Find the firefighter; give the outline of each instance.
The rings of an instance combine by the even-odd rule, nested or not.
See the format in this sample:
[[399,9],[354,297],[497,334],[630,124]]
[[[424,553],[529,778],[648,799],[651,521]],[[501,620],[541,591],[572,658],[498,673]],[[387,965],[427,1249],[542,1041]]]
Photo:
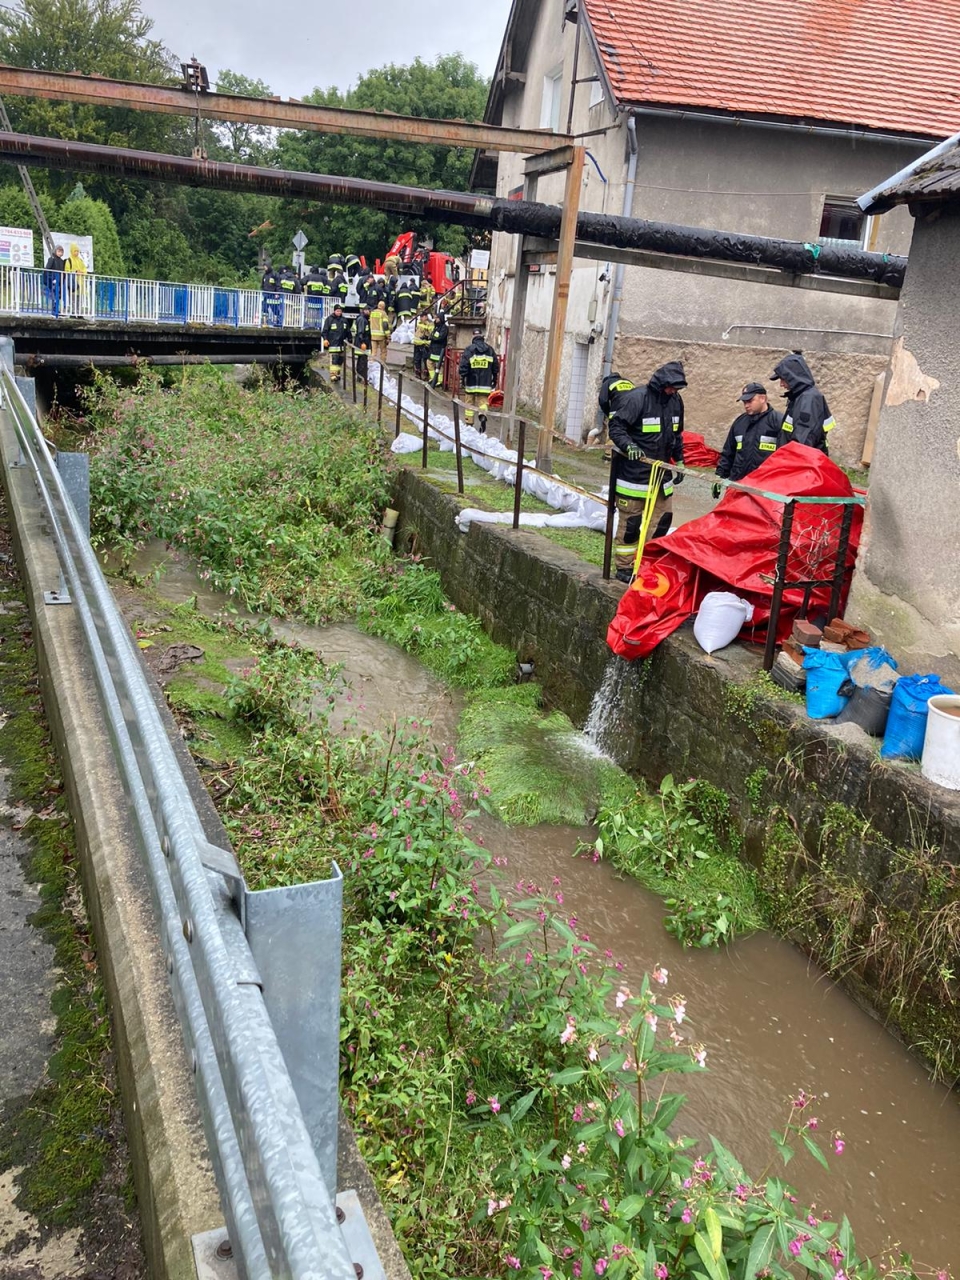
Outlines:
[[343,255],[339,254],[330,254],[328,260],[327,269],[328,273],[343,271],[344,261]]
[[[602,417],[601,426],[592,428],[587,437],[587,445],[602,443],[607,433],[608,422],[611,415],[609,404],[609,392],[621,392],[635,389],[635,383],[615,373],[610,375],[610,379],[603,382],[598,402]],[[606,460],[610,460],[609,452],[605,452],[604,456]]]
[[328,267],[328,280],[331,296],[343,306],[349,291],[349,283],[339,268],[332,268]]
[[788,402],[781,428],[781,446],[792,441],[810,446],[828,456],[827,435],[836,425],[824,395],[816,385],[812,372],[800,352],[794,352],[780,361],[771,375],[778,380]]
[[430,373],[429,380],[431,387],[441,387],[443,378],[443,365],[448,338],[448,325],[442,310],[435,319],[430,337],[429,356],[429,367]]
[[391,324],[386,308],[386,302],[382,299],[371,312],[370,321],[372,348],[374,359],[382,365],[386,363],[386,350],[391,330]]
[[262,275],[261,288],[263,296],[262,311],[264,323],[271,326],[279,325],[281,301],[279,293],[279,274],[269,262]]
[[400,279],[395,296],[395,307],[398,325],[402,323],[415,313],[415,291],[409,277],[405,276]]
[[420,304],[422,308],[431,309],[436,297],[436,292],[429,280],[423,276],[420,283]]
[[391,320],[391,329],[396,325],[396,312],[397,306],[396,297],[399,284],[398,277],[394,276],[385,278],[385,296],[386,308]]
[[369,308],[363,307],[354,321],[352,334],[350,340],[356,354],[356,372],[358,377],[366,380],[368,373],[368,363],[372,337],[371,330],[371,313]]
[[395,279],[399,276],[400,262],[400,257],[396,254],[390,254],[385,258],[383,266],[384,275],[387,280]]
[[496,387],[499,370],[499,357],[484,339],[483,330],[478,328],[473,331],[472,341],[462,354],[459,367],[461,387],[467,398],[465,421],[467,425],[472,425],[476,408],[480,433],[485,433],[487,424],[486,412],[490,393]]
[[321,333],[324,350],[329,352],[330,360],[330,383],[338,383],[342,375],[344,350],[350,331],[350,324],[343,315],[341,306],[338,301],[334,306],[332,314],[326,318]]
[[284,301],[284,313],[286,310],[288,301],[294,296],[299,295],[302,291],[300,281],[298,276],[291,266],[286,265],[279,271],[278,282],[281,296]]
[[[770,406],[765,387],[757,382],[750,382],[744,386],[739,399],[743,410],[731,426],[716,469],[716,475],[722,479],[738,481],[749,475],[776,450],[781,439],[782,414]],[[713,498],[720,498],[721,486],[714,485]]]
[[[623,582],[631,582],[645,503],[650,489],[652,460],[682,463],[684,411],[680,390],[687,385],[682,364],[676,360],[657,369],[645,386],[616,390],[626,382],[616,373],[603,380],[599,400],[601,410],[609,414],[610,439],[623,456],[618,459],[616,486],[618,525],[615,537],[616,577]],[[658,482],[653,517],[653,538],[668,533],[672,520],[672,495],[675,485],[682,481],[682,474],[662,471]]]
[[346,253],[344,261],[344,271],[348,281],[360,275],[362,269],[362,265],[358,256],[353,253]]
[[422,311],[417,320],[413,345],[414,349],[414,375],[421,380],[426,380],[428,376],[428,354],[434,326],[433,318],[428,311]]
[[304,327],[317,328],[321,327],[323,311],[323,298],[328,294],[329,290],[326,280],[326,273],[313,266],[304,278],[302,287],[305,298],[304,309]]

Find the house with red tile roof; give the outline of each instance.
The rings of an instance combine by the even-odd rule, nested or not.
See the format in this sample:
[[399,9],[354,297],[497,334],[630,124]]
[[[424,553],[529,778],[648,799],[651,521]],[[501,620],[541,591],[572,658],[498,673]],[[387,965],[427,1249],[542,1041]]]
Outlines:
[[[841,241],[879,252],[908,254],[913,225],[905,208],[878,219],[861,210],[855,198],[960,128],[960,0],[557,0],[513,0],[485,116],[492,123],[573,133],[589,149],[580,208],[720,230],[765,235],[811,243]],[[772,356],[802,348],[839,421],[830,449],[842,462],[859,463],[869,411],[890,355],[896,304],[891,300],[698,274],[577,259],[571,284],[558,429],[579,442],[594,424],[598,381],[611,369],[639,381],[668,359],[684,358],[689,385],[685,394],[690,424],[717,444],[729,425],[742,384],[769,376]],[[544,266],[529,279],[520,386],[521,402],[538,404],[553,286],[552,270]],[[508,344],[515,252],[510,236],[496,235],[489,268],[488,335],[502,349]],[[523,156],[479,154],[474,169],[474,187],[519,198],[524,192]],[[563,177],[539,178],[535,198],[560,203]]]

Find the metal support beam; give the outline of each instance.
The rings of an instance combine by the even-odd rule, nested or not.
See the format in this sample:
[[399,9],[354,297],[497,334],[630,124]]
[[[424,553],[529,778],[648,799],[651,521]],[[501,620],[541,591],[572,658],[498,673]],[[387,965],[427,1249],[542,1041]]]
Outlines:
[[195,93],[185,88],[128,82],[78,74],[0,66],[0,95],[5,94],[195,117],[198,107],[203,118],[255,124],[275,128],[301,129],[373,138],[527,154],[571,144],[573,138],[546,130],[517,129],[460,120],[435,120],[368,111],[348,110],[273,98],[261,99],[214,92]]
[[[572,163],[574,156],[574,146],[564,146],[541,154],[528,157],[524,166],[525,177],[534,178],[542,176],[565,169]],[[536,197],[525,195],[524,199],[533,199]]]
[[540,470],[549,470],[551,464],[552,436],[556,413],[557,397],[575,243],[579,202],[582,184],[585,148],[576,146],[566,176],[558,248],[558,256],[541,402],[540,429],[538,434],[537,465]]

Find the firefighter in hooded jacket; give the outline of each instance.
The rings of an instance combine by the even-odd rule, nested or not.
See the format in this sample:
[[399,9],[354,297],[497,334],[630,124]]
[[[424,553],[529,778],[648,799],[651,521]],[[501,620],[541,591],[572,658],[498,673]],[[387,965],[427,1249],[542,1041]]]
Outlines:
[[343,316],[340,304],[336,303],[332,312],[325,320],[321,333],[324,349],[330,355],[330,379],[332,383],[339,382],[342,376],[345,347],[351,332],[351,322]]
[[[616,373],[603,380],[599,400],[600,410],[609,417],[609,437],[622,456],[617,459],[616,499],[619,516],[614,546],[617,580],[631,582],[645,503],[651,486],[651,461],[683,463],[684,409],[679,391],[687,385],[682,364],[674,360],[657,369],[645,386],[634,387]],[[668,532],[672,521],[672,497],[674,486],[682,481],[683,475],[666,470],[660,473],[651,528],[651,537],[660,537]]]
[[781,429],[780,445],[793,441],[810,446],[828,455],[827,434],[836,424],[823,394],[817,386],[813,375],[801,353],[795,351],[781,360],[771,375],[779,380],[788,402]]

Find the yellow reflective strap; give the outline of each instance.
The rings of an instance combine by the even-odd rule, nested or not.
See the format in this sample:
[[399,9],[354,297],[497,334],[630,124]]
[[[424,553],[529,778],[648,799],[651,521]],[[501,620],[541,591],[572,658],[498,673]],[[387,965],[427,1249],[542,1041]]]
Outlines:
[[837,425],[834,417],[832,415],[823,422],[823,430],[827,432],[831,431]]
[[658,421],[655,425],[642,425],[642,433],[660,433],[660,425]]
[[765,443],[761,442],[759,445],[759,451],[776,451],[776,443]]

